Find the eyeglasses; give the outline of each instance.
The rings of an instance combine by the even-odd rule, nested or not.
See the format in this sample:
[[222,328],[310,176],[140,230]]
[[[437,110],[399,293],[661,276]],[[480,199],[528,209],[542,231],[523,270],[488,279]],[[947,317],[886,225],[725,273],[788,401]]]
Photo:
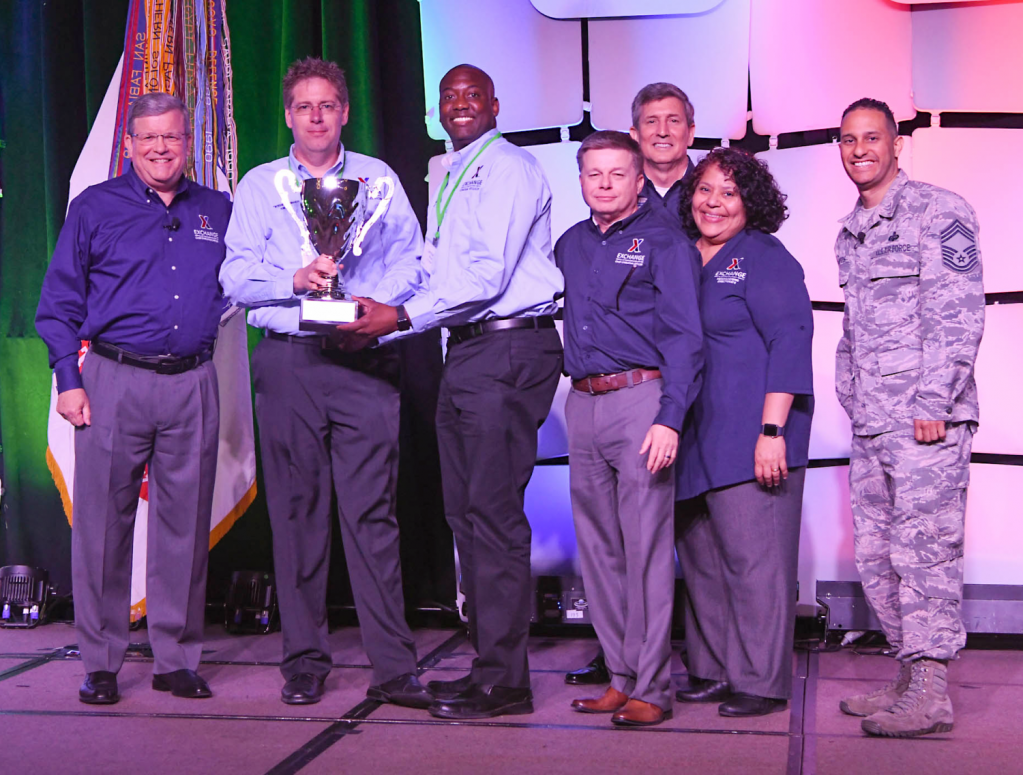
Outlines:
[[322,102],[316,105],[309,103],[300,103],[291,107],[291,113],[301,116],[305,116],[310,114],[314,108],[318,109],[321,113],[331,113],[341,110],[341,104],[334,102]]
[[171,132],[159,134],[153,133],[142,134],[134,133],[130,134],[140,145],[154,145],[161,137],[168,146],[176,146],[181,144],[188,134],[184,133]]

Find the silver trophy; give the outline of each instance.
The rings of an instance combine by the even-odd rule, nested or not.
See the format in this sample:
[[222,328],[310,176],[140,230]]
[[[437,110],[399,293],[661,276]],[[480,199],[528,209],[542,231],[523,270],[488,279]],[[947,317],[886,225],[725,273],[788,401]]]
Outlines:
[[[306,266],[320,254],[332,256],[339,265],[350,254],[358,258],[362,253],[362,244],[369,230],[386,212],[394,191],[394,180],[387,176],[379,177],[372,184],[330,176],[308,179],[300,185],[291,170],[281,170],[274,179],[285,207],[298,224],[303,240],[303,259]],[[357,319],[359,306],[346,292],[340,272],[328,279],[324,288],[307,294],[300,302],[300,330],[322,331]],[[295,212],[291,198],[295,193],[300,194],[302,216]]]

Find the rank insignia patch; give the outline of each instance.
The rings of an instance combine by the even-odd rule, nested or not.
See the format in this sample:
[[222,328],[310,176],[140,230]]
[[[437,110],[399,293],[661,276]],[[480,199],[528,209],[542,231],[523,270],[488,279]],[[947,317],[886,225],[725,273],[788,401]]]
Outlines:
[[943,262],[948,269],[961,273],[967,273],[973,271],[978,266],[978,254],[975,235],[972,230],[967,227],[958,220],[954,220],[940,235]]

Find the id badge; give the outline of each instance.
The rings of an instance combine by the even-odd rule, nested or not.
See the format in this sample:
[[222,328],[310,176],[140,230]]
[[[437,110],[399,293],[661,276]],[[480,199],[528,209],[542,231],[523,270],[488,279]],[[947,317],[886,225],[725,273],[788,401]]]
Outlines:
[[437,247],[432,240],[427,240],[424,245],[424,249],[421,259],[421,264],[427,275],[431,275],[434,269]]

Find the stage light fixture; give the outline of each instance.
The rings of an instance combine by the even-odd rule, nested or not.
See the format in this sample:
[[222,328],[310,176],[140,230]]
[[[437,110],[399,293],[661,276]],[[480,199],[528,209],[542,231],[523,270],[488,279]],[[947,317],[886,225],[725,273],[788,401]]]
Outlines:
[[228,632],[235,634],[265,634],[271,632],[279,627],[279,621],[274,574],[258,571],[234,571],[232,575],[225,603],[225,627]]
[[0,568],[0,627],[32,628],[46,621],[47,609],[54,590],[49,583],[49,576],[47,570],[21,565],[13,565]]

